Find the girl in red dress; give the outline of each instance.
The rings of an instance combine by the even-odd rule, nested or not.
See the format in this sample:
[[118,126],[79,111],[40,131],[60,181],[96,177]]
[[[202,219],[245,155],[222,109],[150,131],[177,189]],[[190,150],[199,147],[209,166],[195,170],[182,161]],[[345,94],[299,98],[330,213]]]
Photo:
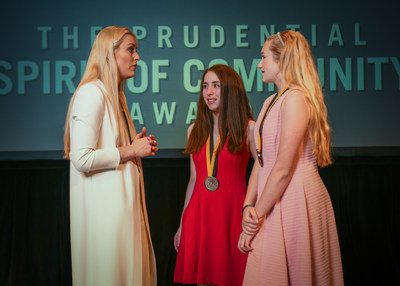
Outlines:
[[242,285],[247,256],[237,249],[237,244],[241,231],[241,212],[246,194],[246,171],[250,155],[256,156],[255,142],[253,136],[254,123],[243,82],[235,70],[225,65],[215,65],[206,70],[203,75],[201,83],[201,91],[198,103],[197,119],[188,129],[188,142],[185,152],[190,155],[190,165],[191,173],[186,195],[181,224],[175,236],[174,245],[178,252],[174,278],[174,282],[188,284],[231,286]]

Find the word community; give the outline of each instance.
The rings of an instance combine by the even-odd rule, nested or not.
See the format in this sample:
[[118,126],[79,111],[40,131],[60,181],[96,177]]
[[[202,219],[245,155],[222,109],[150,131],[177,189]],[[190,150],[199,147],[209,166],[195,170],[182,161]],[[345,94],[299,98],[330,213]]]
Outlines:
[[[274,90],[273,84],[263,85],[261,74],[257,68],[260,59],[255,58],[250,60],[240,59],[227,60],[223,59],[214,59],[205,63],[199,59],[188,59],[182,67],[175,67],[169,59],[153,60],[148,63],[143,60],[139,61],[135,78],[127,80],[127,94],[168,94],[169,90],[177,84],[169,79],[169,74],[177,72],[181,74],[183,80],[178,84],[182,84],[185,91],[191,94],[196,94],[200,92],[200,82],[201,74],[206,68],[215,64],[224,64],[232,66],[242,78],[246,91],[250,93],[254,92],[261,93],[266,91],[270,92]],[[400,90],[400,63],[398,57],[360,57],[354,58],[350,57],[342,58],[331,57],[329,58],[317,58],[316,63],[321,83],[325,90],[334,92],[342,89],[346,91],[380,91],[388,88]],[[44,61],[40,63],[33,61],[18,61],[15,68],[9,61],[0,61],[0,95],[10,95],[14,94],[23,95],[31,94],[29,89],[36,89],[35,94],[51,95],[72,94],[75,90],[78,81],[86,65],[86,61],[81,61],[78,65],[71,61]],[[371,83],[367,89],[367,82]]]

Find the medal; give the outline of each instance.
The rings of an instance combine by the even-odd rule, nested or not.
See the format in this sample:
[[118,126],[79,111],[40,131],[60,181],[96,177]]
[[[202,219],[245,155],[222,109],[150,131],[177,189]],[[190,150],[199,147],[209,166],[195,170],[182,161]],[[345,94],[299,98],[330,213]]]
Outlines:
[[214,151],[213,136],[213,126],[211,129],[211,133],[207,140],[206,145],[206,153],[207,171],[208,177],[204,180],[204,184],[207,190],[212,191],[214,191],[218,189],[219,185],[219,183],[216,177],[218,157],[216,153],[216,151],[218,148],[220,142],[220,138],[218,138],[215,149]]
[[212,176],[208,176],[204,181],[204,184],[207,190],[211,191],[215,191],[219,187],[219,183],[217,179],[216,178]]
[[257,152],[257,156],[259,163],[262,168],[263,165],[263,160],[262,156],[261,151],[257,149],[256,152]]

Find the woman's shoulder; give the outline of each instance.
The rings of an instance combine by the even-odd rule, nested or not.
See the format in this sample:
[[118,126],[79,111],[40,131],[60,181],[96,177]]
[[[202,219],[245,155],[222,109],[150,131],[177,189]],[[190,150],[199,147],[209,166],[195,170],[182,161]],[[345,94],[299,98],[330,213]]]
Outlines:
[[285,94],[284,99],[282,104],[297,103],[303,102],[306,103],[306,95],[304,91],[302,89],[298,88],[294,87],[296,88],[292,88]]
[[187,129],[188,132],[191,132],[194,126],[194,123],[193,123],[189,125]]
[[92,81],[85,83],[79,87],[77,93],[86,93],[84,92],[99,94],[97,93],[102,93],[105,88],[103,83],[99,80],[95,80],[97,81]]
[[95,80],[97,81],[92,81],[85,83],[78,88],[77,94],[88,93],[86,94],[91,94],[94,96],[102,95],[105,91],[105,87],[103,83],[99,80]]
[[307,103],[306,94],[304,91],[298,88],[295,88],[288,92],[283,99],[282,103],[282,107],[281,109],[283,113],[287,113],[290,116],[294,114],[304,114],[307,118],[309,115],[309,107]]
[[102,83],[98,81],[93,81],[84,84],[80,86],[76,93],[75,98],[75,102],[79,104],[93,106],[100,105],[104,105],[105,100],[103,91],[101,85]]
[[192,123],[192,125],[191,123],[187,129],[187,137],[188,139],[193,129],[194,123]]
[[255,121],[253,119],[249,119],[248,122],[247,127],[247,131],[253,131],[255,125]]
[[246,133],[246,137],[251,138],[253,136],[254,132],[254,130],[256,122],[254,120],[250,119],[248,121]]

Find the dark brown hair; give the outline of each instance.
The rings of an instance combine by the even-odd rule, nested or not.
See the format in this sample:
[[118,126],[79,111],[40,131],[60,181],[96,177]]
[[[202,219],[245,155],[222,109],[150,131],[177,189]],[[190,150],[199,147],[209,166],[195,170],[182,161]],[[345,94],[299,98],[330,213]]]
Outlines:
[[217,76],[221,84],[220,110],[218,126],[221,140],[217,153],[221,150],[228,137],[228,143],[227,148],[232,153],[243,150],[243,143],[245,139],[248,120],[252,118],[252,114],[242,79],[234,69],[226,65],[218,64],[207,69],[203,74],[201,82],[201,89],[197,109],[197,116],[184,153],[190,154],[195,153],[201,150],[211,132],[211,127],[213,123],[212,112],[207,106],[203,98],[203,87],[205,75],[210,71],[214,72]]

